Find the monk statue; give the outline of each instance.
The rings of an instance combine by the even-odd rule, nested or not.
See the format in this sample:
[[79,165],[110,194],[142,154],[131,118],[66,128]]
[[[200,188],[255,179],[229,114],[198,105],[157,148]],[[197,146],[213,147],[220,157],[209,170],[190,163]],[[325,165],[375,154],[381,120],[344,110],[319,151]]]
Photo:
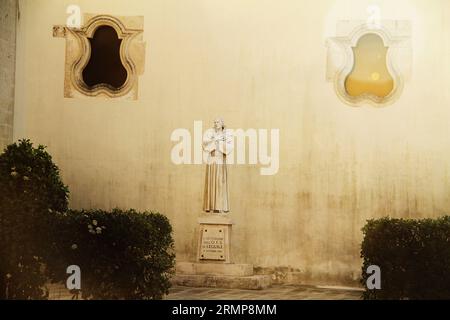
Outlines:
[[228,185],[227,161],[227,157],[232,151],[234,146],[232,135],[226,130],[224,122],[220,117],[214,121],[214,128],[205,133],[203,144],[203,150],[208,154],[205,179],[204,198],[203,209],[205,212],[212,213],[226,214],[230,211]]

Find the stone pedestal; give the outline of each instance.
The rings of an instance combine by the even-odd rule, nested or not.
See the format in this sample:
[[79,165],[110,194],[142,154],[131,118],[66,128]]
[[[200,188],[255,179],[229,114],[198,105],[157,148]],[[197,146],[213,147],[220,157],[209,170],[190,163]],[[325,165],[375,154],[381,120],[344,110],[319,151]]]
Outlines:
[[197,260],[199,262],[205,262],[209,261],[226,263],[230,263],[230,244],[231,232],[233,223],[228,217],[219,215],[206,215],[198,219],[199,227],[198,239]]
[[231,263],[231,235],[233,223],[231,219],[224,215],[213,214],[201,216],[198,220],[199,225],[198,234],[197,262],[178,262],[176,268],[176,275],[173,279],[173,284],[182,286],[197,287],[233,288],[242,289],[263,289],[271,286],[271,277],[268,275],[254,275],[253,265],[249,264],[239,264]]

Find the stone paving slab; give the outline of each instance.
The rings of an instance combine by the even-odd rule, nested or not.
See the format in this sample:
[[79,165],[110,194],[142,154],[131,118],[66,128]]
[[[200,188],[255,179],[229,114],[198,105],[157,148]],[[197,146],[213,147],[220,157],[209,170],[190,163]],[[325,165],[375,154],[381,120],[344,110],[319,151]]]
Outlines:
[[[361,300],[362,290],[353,288],[343,288],[307,286],[305,285],[300,286],[286,285],[277,285],[266,289],[260,290],[227,289],[211,288],[199,288],[179,286],[173,286],[170,290],[170,294],[164,298],[167,300]],[[63,285],[51,285],[49,300],[69,300],[73,298],[71,294],[65,289]]]
[[322,288],[314,286],[294,286],[280,285],[257,291],[253,290],[231,289],[194,288],[190,287],[175,286],[171,288],[169,295],[164,299],[171,300],[361,300],[362,289],[352,288],[334,288],[332,287]]

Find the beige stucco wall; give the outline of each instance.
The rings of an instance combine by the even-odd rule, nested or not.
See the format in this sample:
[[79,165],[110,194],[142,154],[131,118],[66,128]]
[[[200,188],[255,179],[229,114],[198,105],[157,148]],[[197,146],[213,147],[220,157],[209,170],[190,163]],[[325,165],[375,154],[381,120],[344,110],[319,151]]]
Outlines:
[[[450,117],[450,21],[444,19],[450,8],[449,0],[372,1],[360,0],[335,1],[331,0],[150,0],[83,0],[21,0],[18,36],[16,99],[14,138],[30,137],[34,142],[47,145],[71,191],[71,207],[76,208],[134,208],[142,210],[157,210],[167,215],[173,224],[178,261],[194,259],[196,220],[201,211],[204,166],[175,166],[170,159],[172,130],[179,128],[193,129],[194,119],[209,123],[218,115],[224,116],[230,128],[280,128],[280,169],[276,176],[260,176],[258,166],[232,166],[230,170],[232,217],[235,222],[232,239],[233,260],[263,267],[291,267],[302,271],[305,279],[313,282],[344,283],[357,278],[360,272],[359,246],[362,238],[361,229],[366,219],[389,215],[395,217],[436,217],[450,210],[450,137],[448,124]],[[52,37],[52,26],[66,22],[66,6],[79,3],[83,12],[122,15],[141,15],[145,16],[146,68],[140,82],[139,101],[97,99],[63,99],[65,40]],[[326,38],[334,36],[337,20],[367,19],[366,7],[374,2],[380,5],[383,19],[405,19],[411,21],[413,29],[412,48],[414,56],[411,76],[398,102],[384,109],[348,107],[336,95],[332,84],[326,81]]]

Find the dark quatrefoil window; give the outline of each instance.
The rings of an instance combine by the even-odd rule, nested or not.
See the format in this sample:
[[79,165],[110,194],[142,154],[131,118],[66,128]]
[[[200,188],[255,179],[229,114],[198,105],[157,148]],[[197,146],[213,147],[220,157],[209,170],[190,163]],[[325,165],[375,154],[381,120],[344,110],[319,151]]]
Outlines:
[[91,88],[98,85],[106,85],[111,87],[115,90],[120,89],[126,81],[127,77],[127,72],[122,63],[120,56],[120,50],[122,41],[113,27],[107,26],[100,26],[95,32],[92,38],[88,38],[91,48],[91,55],[88,63],[82,72],[83,80],[87,86]]

